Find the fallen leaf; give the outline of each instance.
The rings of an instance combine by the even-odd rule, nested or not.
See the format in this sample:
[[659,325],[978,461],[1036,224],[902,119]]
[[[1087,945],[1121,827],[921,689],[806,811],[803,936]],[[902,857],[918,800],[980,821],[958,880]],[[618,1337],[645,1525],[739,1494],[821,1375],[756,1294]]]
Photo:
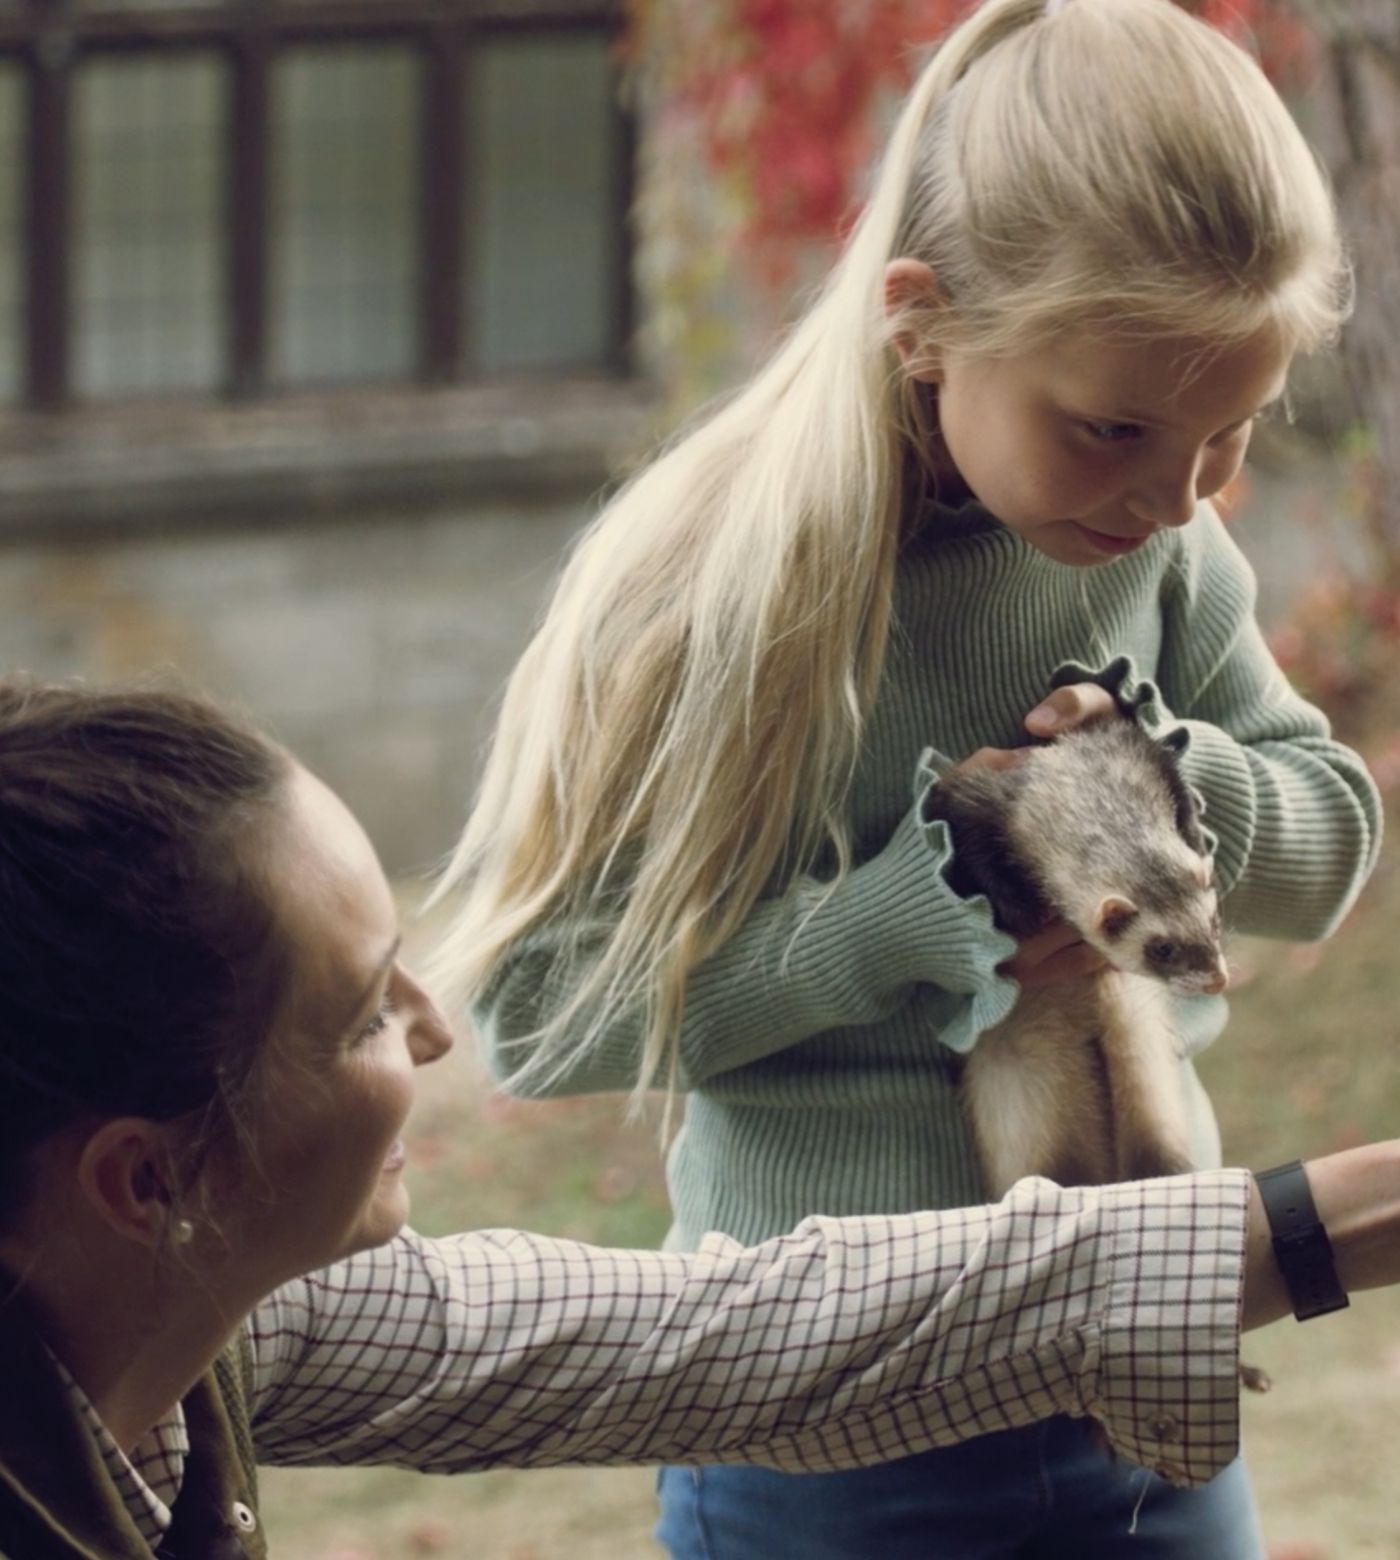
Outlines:
[[413,1555],[436,1555],[446,1553],[452,1541],[455,1532],[449,1524],[442,1520],[431,1519],[418,1522],[408,1532],[408,1552]]

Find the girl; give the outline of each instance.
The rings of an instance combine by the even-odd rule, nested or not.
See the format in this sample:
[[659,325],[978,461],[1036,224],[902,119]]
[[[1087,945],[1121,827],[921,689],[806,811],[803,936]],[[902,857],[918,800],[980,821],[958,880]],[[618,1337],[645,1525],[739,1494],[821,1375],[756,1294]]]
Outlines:
[[[286,754],[210,707],[188,699],[0,684],[0,1270],[0,1554],[18,1560],[256,1560],[268,1552],[257,1509],[255,1463],[389,1463],[430,1471],[699,1454],[826,1469],[861,1465],[1054,1411],[1093,1412],[1125,1451],[1157,1444],[1164,1415],[1183,1428],[1176,1475],[1199,1483],[1234,1453],[1237,1329],[1284,1315],[1289,1302],[1248,1177],[1230,1170],[1091,1193],[1027,1184],[998,1209],[809,1225],[756,1251],[714,1239],[702,1255],[608,1252],[501,1230],[427,1241],[406,1230],[401,1132],[415,1073],[451,1043],[438,1012],[399,962],[395,904],[366,837],[338,800]],[[1314,1163],[1313,1186],[1337,1243],[1341,1281],[1353,1287],[1400,1282],[1399,1143]],[[1161,1299],[1130,1294],[1144,1229],[1160,1255],[1194,1350],[1162,1370]],[[1073,1297],[1044,1300],[1072,1274]]]
[[[959,1057],[1010,1010],[1021,982],[1075,978],[1092,962],[1058,927],[1013,946],[993,929],[985,901],[960,901],[943,877],[955,843],[924,817],[925,748],[984,764],[1068,721],[1121,717],[1185,743],[1184,772],[1203,795],[1227,917],[1242,930],[1301,940],[1327,935],[1353,900],[1376,855],[1379,807],[1364,768],[1281,676],[1252,617],[1253,577],[1207,501],[1239,471],[1254,421],[1282,397],[1292,356],[1331,340],[1347,312],[1348,278],[1329,195],[1315,162],[1265,77],[1237,47],[1164,0],[987,0],[936,50],[899,119],[868,207],[820,299],[755,382],[635,476],[586,536],[510,686],[478,803],[445,880],[467,889],[443,965],[474,1004],[492,1062],[516,1089],[539,1093],[657,1086],[687,1092],[685,1123],[668,1160],[678,1249],[712,1226],[755,1240],[805,1215],[962,1205],[983,1197],[956,1093]],[[662,1475],[662,1534],[674,1555],[797,1560],[1117,1553],[1131,1527],[1144,1555],[1255,1557],[1260,1543],[1241,1469],[1188,1497],[1105,1457],[1078,1426],[1061,1423],[875,1473],[811,1480],[727,1469]],[[1178,1020],[1186,1057],[1220,1033],[1223,1000],[1184,1001]],[[1219,1147],[1209,1106],[1183,1061],[1198,1161],[1214,1163]]]

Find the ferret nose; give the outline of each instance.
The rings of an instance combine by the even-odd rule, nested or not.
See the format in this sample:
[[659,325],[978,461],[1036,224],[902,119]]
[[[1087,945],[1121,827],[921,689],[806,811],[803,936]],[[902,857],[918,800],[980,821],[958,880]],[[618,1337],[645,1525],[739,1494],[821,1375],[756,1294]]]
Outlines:
[[1208,994],[1220,994],[1227,989],[1229,982],[1228,973],[1223,967],[1211,975],[1203,987],[1204,992]]

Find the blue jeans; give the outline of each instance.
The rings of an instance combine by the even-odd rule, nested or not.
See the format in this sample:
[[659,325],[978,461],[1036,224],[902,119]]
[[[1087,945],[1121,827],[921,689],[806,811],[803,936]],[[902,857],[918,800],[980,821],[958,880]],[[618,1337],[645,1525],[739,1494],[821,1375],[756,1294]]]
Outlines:
[[664,1468],[658,1479],[661,1512],[655,1535],[673,1560],[1121,1560],[1263,1560],[1264,1548],[1247,1476],[1239,1459],[1202,1489],[1182,1490],[1104,1450],[1088,1421],[1057,1418],[1027,1428],[990,1435],[881,1466],[841,1473],[793,1475],[749,1467]]

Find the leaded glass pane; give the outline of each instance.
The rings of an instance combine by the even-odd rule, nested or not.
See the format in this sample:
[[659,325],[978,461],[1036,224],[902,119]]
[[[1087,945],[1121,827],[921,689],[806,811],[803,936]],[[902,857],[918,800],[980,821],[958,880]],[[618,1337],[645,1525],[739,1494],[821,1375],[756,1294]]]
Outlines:
[[295,50],[278,61],[274,75],[272,285],[274,377],[283,382],[302,383],[410,375],[415,361],[418,62],[409,47],[317,46]]
[[223,262],[221,250],[224,124],[227,112],[227,76],[219,59],[211,54],[89,59],[76,72],[72,158],[74,236],[73,297],[75,390],[86,395],[215,388],[223,381]]
[[0,62],[0,398],[13,399],[19,395],[23,381],[23,341],[21,325],[21,302],[23,295],[22,200],[22,81],[18,67]]
[[468,210],[469,282],[468,316],[476,367],[483,371],[596,366],[610,358],[616,271],[623,261],[618,215],[614,69],[607,40],[593,36],[524,34],[483,42],[474,53],[469,78],[470,153],[476,170],[474,207]]

